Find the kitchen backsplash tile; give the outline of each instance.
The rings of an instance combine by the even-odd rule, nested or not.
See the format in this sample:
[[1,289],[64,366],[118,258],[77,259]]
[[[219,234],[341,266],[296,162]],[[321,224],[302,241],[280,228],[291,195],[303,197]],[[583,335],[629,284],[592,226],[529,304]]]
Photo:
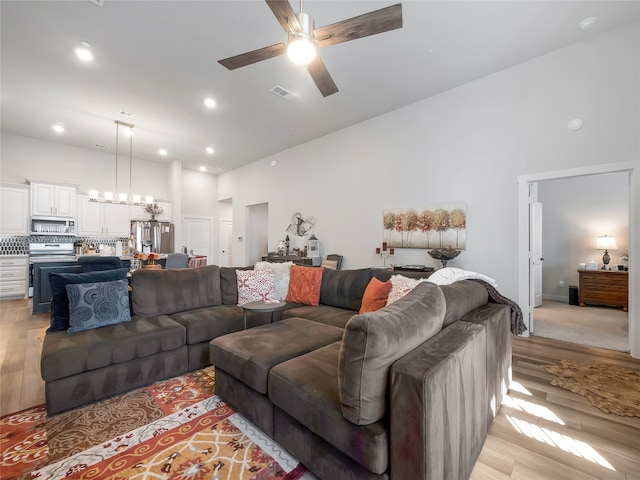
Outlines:
[[79,241],[94,244],[98,246],[102,244],[109,247],[115,247],[117,241],[123,242],[125,245],[128,238],[104,237],[79,237],[57,236],[38,236],[0,236],[0,255],[27,255],[29,252],[29,243],[51,243],[53,242],[66,243]]
[[0,236],[0,255],[24,255],[28,254],[29,248],[28,246],[30,237],[20,236]]

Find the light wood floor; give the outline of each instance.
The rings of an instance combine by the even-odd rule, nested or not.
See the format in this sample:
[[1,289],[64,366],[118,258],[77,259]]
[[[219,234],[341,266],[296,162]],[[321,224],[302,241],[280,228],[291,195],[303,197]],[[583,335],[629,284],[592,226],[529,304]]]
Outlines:
[[[521,338],[513,338],[513,381],[507,401],[501,406],[472,475],[472,480],[502,480],[507,479],[530,480],[592,480],[613,479],[640,480],[640,418],[621,417],[602,413],[581,396],[550,385],[551,375],[545,372],[541,366],[564,359],[583,362],[604,361],[640,370],[640,360],[632,359],[629,354],[572,344],[539,337]],[[48,314],[32,316],[30,302],[26,300],[0,301],[0,411],[2,415],[23,409],[44,402],[44,389],[39,367],[41,344],[37,337],[40,329],[48,324]]]

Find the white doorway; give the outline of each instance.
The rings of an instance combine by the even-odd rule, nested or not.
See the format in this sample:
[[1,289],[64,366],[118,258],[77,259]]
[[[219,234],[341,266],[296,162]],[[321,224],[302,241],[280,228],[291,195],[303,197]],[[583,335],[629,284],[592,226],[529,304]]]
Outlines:
[[533,201],[530,205],[530,217],[531,247],[532,256],[531,261],[531,272],[532,298],[531,303],[534,308],[542,306],[542,263],[544,259],[542,255],[542,244],[543,240],[542,231],[542,218],[543,206],[541,202],[537,201]]
[[[640,161],[608,164],[561,171],[522,176],[518,177],[518,299],[518,303],[523,311],[525,322],[530,330],[523,335],[527,336],[533,330],[534,302],[534,287],[532,271],[533,265],[532,261],[534,254],[532,248],[531,209],[530,204],[537,200],[535,186],[539,182],[547,180],[566,179],[611,173],[625,173],[625,177],[629,187],[629,227],[628,231],[629,241],[629,253],[631,258],[640,253],[640,240],[637,235],[640,230],[640,204],[638,200],[640,192]],[[640,358],[640,302],[637,294],[640,283],[640,274],[638,269],[629,269],[629,343],[632,357]]]
[[215,263],[212,258],[213,246],[213,219],[210,217],[194,216],[182,216],[183,246],[186,246],[188,254],[198,255],[207,257],[207,263],[211,264]]
[[246,211],[246,221],[247,225],[246,230],[247,241],[246,245],[247,265],[253,265],[257,262],[262,260],[262,257],[268,253],[268,202],[247,206]]
[[220,240],[219,263],[220,266],[231,267],[233,262],[233,221],[230,219],[220,219]]

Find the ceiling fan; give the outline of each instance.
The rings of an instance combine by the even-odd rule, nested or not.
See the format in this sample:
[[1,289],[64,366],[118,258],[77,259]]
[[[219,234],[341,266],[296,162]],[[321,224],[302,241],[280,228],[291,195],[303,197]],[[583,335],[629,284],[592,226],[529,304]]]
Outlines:
[[[285,31],[289,35],[288,44],[279,43],[218,61],[227,69],[232,70],[275,57],[287,53],[292,60],[305,65],[314,82],[324,97],[335,93],[339,90],[321,59],[316,52],[316,47],[320,48],[400,28],[402,27],[402,5],[398,4],[377,10],[332,24],[314,29],[313,20],[300,7],[300,13],[296,14],[287,0],[265,0],[274,15]],[[306,53],[307,57],[296,60],[296,52]]]

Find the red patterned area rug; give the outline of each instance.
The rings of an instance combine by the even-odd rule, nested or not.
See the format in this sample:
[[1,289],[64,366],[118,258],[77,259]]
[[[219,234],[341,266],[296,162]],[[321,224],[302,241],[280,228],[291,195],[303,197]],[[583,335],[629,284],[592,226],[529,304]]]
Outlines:
[[4,480],[23,479],[144,479],[291,480],[300,478],[306,471],[293,457],[213,394],[214,388],[213,367],[157,383],[150,386],[48,418],[43,405],[5,416],[0,419],[0,444],[2,451],[0,462],[0,478]]

